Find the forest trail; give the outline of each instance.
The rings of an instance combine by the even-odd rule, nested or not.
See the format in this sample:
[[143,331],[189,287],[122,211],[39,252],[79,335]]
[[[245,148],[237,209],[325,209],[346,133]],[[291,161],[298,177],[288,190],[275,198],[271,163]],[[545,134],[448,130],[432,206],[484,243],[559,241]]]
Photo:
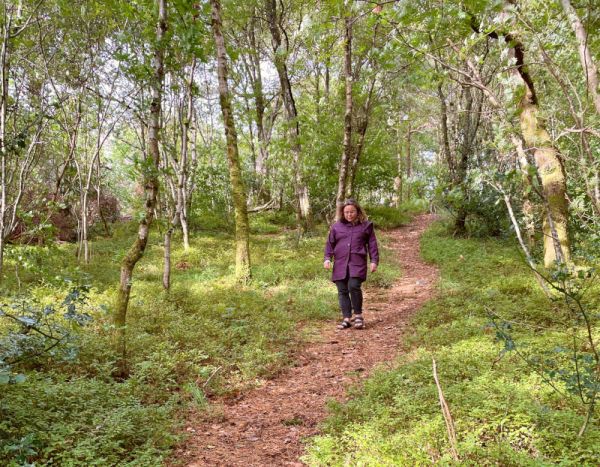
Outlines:
[[296,356],[295,365],[260,387],[224,403],[223,417],[216,421],[188,421],[187,431],[194,434],[176,452],[177,462],[190,466],[303,466],[299,459],[304,450],[303,439],[318,433],[318,424],[326,415],[326,403],[329,399],[344,400],[349,386],[367,377],[376,365],[391,361],[398,355],[401,337],[412,316],[422,304],[433,296],[438,274],[436,268],[423,262],[420,257],[419,239],[434,217],[430,215],[416,216],[411,224],[389,232],[392,250],[401,260],[403,277],[389,289],[371,289],[365,293],[365,310],[366,328],[362,330],[336,330],[333,322],[326,323],[321,330],[320,337],[300,350]]

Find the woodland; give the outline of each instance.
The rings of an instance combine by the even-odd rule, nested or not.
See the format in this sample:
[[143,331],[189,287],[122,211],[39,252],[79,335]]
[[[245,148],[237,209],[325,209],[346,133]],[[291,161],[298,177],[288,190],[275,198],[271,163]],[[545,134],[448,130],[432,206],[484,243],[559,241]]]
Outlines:
[[196,434],[184,428],[191,417],[208,422],[223,419],[223,403],[262,385],[295,364],[297,351],[338,320],[337,293],[323,267],[323,245],[337,208],[348,198],[356,198],[374,223],[382,249],[381,267],[365,284],[369,293],[390,289],[404,275],[403,258],[391,247],[401,228],[426,212],[436,218],[420,239],[421,259],[440,270],[435,292],[423,306],[412,311],[410,324],[396,343],[398,357],[347,388],[345,401],[331,400],[316,435],[301,440],[305,465],[597,465],[600,457],[600,80],[600,2],[593,0],[0,0],[0,464],[5,465],[180,465],[189,462],[177,454]]

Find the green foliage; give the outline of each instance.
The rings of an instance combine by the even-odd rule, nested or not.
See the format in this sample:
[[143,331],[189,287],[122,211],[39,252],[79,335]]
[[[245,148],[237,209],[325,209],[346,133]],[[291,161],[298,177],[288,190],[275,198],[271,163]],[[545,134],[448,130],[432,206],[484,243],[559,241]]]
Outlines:
[[270,211],[268,212],[263,212],[254,214],[250,214],[250,223],[251,233],[256,234],[275,234],[280,232],[281,228],[292,229],[296,229],[296,220],[295,213],[283,211]]
[[[148,252],[137,266],[128,315],[128,358],[131,374],[125,382],[115,381],[112,376],[117,359],[112,342],[112,323],[107,312],[114,299],[119,264],[135,231],[135,223],[115,225],[113,239],[99,238],[91,242],[92,264],[75,267],[74,245],[65,244],[53,249],[40,249],[44,264],[44,269],[29,268],[22,275],[22,286],[40,310],[50,303],[62,303],[66,312],[78,297],[63,298],[69,291],[62,280],[46,278],[49,272],[68,271],[74,281],[85,279],[93,285],[83,309],[94,319],[86,327],[71,330],[78,349],[69,359],[45,356],[14,365],[13,372],[27,377],[4,386],[0,408],[0,464],[44,463],[107,465],[116,464],[157,465],[177,441],[180,415],[188,406],[208,415],[214,411],[210,397],[246,390],[257,385],[289,363],[293,352],[320,320],[333,320],[338,314],[336,291],[322,265],[325,229],[321,226],[311,236],[296,239],[294,214],[283,212],[266,212],[252,215],[252,228],[261,234],[252,237],[253,280],[244,288],[235,283],[233,265],[233,238],[225,231],[205,232],[192,236],[190,251],[183,251],[178,233],[174,236],[172,256],[173,266],[172,289],[166,294],[159,287],[162,271],[162,248],[158,244],[159,232],[152,230]],[[370,276],[367,286],[388,285],[399,275],[399,267],[390,260],[385,235],[380,235],[382,263],[377,273]],[[9,330],[0,319],[0,335],[5,336]],[[10,282],[6,286],[16,288],[17,284]],[[27,247],[29,255],[36,247]]]
[[428,201],[421,199],[404,203],[398,208],[380,205],[374,206],[370,206],[364,207],[367,213],[369,218],[374,224],[376,228],[389,229],[400,227],[409,223],[413,216],[427,211],[428,207]]
[[415,333],[404,337],[405,353],[399,357],[396,370],[375,372],[361,387],[353,388],[349,403],[331,403],[331,416],[324,422],[322,435],[313,439],[305,461],[311,465],[406,465],[455,464],[448,449],[449,444],[432,374],[432,355],[436,359],[440,381],[456,426],[461,465],[596,465],[600,446],[600,435],[595,426],[580,438],[576,436],[586,414],[577,398],[565,398],[552,389],[532,367],[510,352],[502,354],[503,344],[496,341],[486,309],[492,307],[504,320],[515,323],[512,337],[522,346],[530,350],[543,349],[565,340],[562,328],[552,329],[561,310],[558,304],[547,301],[513,247],[497,240],[453,239],[447,236],[445,227],[438,225],[429,231],[422,240],[423,257],[442,268],[438,297],[425,305],[413,319]]
[[23,382],[25,378],[23,374],[14,374],[11,370],[17,363],[24,367],[36,366],[40,359],[51,358],[64,361],[73,360],[77,353],[77,347],[73,330],[89,323],[93,318],[86,312],[87,298],[89,288],[85,286],[79,286],[71,289],[59,304],[42,304],[33,297],[21,297],[8,299],[5,303],[0,304],[0,318],[5,322],[0,325],[4,332],[0,340],[0,385]]
[[508,232],[510,223],[507,215],[505,206],[497,192],[473,174],[470,179],[465,182],[464,186],[455,188],[441,184],[437,187],[436,196],[436,203],[444,208],[454,217],[458,216],[460,212],[465,212],[467,235],[476,237],[497,236]]
[[172,431],[172,417],[177,396],[171,396],[159,403],[147,403],[139,394],[134,380],[118,385],[102,376],[94,378],[69,376],[52,371],[47,373],[30,373],[24,383],[8,386],[2,397],[0,431],[0,457],[5,465],[20,465],[33,461],[63,465],[108,465],[115,464],[156,465],[164,455],[165,449],[175,441]]

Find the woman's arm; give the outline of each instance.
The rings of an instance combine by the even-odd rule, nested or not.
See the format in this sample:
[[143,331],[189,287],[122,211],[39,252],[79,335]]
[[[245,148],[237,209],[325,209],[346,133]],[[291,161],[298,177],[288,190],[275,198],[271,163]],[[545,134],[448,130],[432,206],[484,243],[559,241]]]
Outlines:
[[[332,226],[325,244],[324,261],[330,263],[334,257],[334,249],[337,241],[336,239],[335,230],[333,226]],[[328,269],[327,265],[324,266]]]
[[[374,272],[379,262],[379,257],[378,244],[374,230],[373,224],[371,223],[368,229],[368,242],[367,240],[369,254],[371,265],[371,271]],[[375,265],[375,267],[372,266]]]

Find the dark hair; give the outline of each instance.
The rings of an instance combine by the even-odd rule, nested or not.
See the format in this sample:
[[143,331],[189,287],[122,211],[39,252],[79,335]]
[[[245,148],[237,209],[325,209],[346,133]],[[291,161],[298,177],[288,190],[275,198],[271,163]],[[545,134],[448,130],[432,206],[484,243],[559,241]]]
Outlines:
[[364,222],[368,219],[366,213],[361,207],[356,200],[350,198],[345,200],[342,204],[338,205],[337,212],[337,218],[340,222],[347,223],[346,219],[344,218],[343,211],[346,206],[354,206],[357,211],[357,219],[360,223]]

